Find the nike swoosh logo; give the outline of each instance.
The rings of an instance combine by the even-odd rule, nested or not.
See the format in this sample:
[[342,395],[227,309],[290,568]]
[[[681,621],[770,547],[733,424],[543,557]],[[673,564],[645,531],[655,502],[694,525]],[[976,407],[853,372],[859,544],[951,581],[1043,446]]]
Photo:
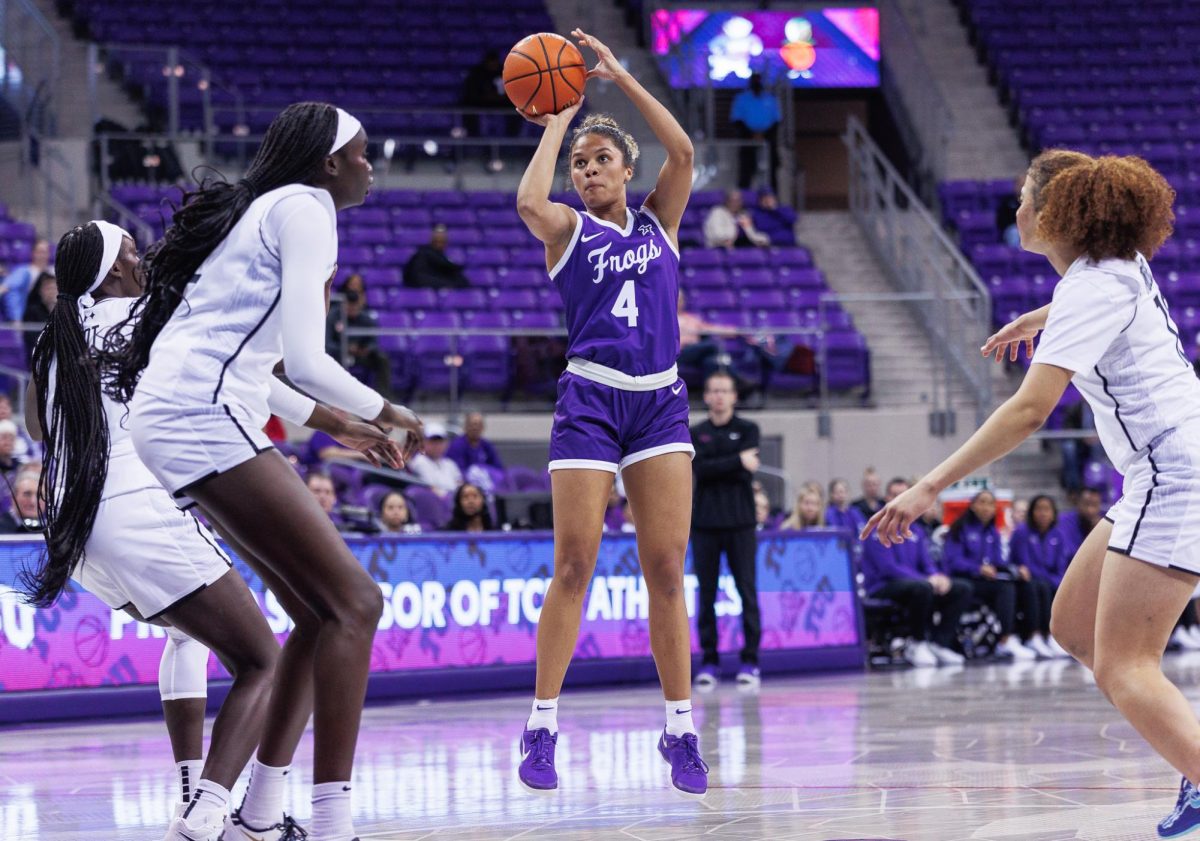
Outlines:
[[603,235],[603,232],[599,232],[588,236],[581,236],[581,242],[585,243],[602,235]]
[[555,708],[551,706],[549,707],[544,707],[538,706],[535,708],[539,711],[542,711],[554,709]]
[[675,714],[680,715],[689,713],[693,710],[690,708],[685,710],[681,710],[677,708],[675,711]]
[[349,786],[342,786],[342,791],[346,792],[351,791],[351,787]]
[[677,396],[682,390],[684,385],[682,382],[671,388],[672,394]]

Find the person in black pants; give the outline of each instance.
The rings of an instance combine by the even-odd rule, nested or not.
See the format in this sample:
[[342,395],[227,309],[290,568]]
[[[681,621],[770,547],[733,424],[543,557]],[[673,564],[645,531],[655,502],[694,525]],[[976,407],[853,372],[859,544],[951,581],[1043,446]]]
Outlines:
[[759,466],[759,430],[756,424],[734,415],[737,393],[734,381],[728,373],[718,372],[706,378],[704,400],[709,409],[709,419],[691,428],[691,437],[696,450],[693,467],[696,480],[693,517],[692,543],[694,567],[699,583],[697,621],[704,662],[696,673],[695,684],[701,688],[716,686],[719,674],[718,633],[715,608],[722,552],[726,556],[742,605],[744,643],[737,683],[754,687],[762,681],[757,661],[761,629],[756,583],[757,544],[753,476]]

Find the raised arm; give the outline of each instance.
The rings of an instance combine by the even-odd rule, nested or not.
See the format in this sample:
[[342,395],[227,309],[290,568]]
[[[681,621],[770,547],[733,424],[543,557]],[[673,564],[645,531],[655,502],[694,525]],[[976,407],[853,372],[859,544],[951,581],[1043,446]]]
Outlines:
[[517,195],[517,211],[530,232],[547,246],[548,250],[565,248],[574,232],[576,216],[573,210],[565,204],[552,202],[549,197],[553,184],[555,167],[562,144],[569,126],[582,104],[582,98],[579,103],[555,115],[530,116],[520,112],[526,119],[544,128],[542,138],[519,184]]
[[588,78],[610,79],[628,96],[646,120],[655,136],[666,149],[667,158],[660,172],[654,189],[647,198],[645,204],[657,217],[676,244],[679,225],[690,196],[693,174],[694,149],[689,136],[667,108],[653,97],[616,59],[610,49],[593,36],[577,29],[571,33],[579,39],[580,44],[593,50],[599,59],[596,67],[589,71]]

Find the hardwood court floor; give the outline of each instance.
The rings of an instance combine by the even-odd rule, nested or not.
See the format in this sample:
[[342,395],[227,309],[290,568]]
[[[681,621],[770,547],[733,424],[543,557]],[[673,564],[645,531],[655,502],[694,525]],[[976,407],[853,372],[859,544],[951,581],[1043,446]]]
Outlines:
[[[677,798],[669,792],[666,766],[654,751],[663,712],[655,687],[570,692],[562,699],[559,749],[560,793],[547,799],[526,794],[516,783],[517,739],[529,702],[524,696],[396,704],[366,711],[354,791],[356,823],[363,841],[436,839],[573,841],[577,839],[830,841],[834,839],[902,839],[906,841],[1037,841],[1150,839],[1156,822],[1172,808],[1179,776],[1155,755],[1103,699],[1081,667],[1063,660],[1037,664],[769,679],[755,695],[725,685],[694,700],[702,747],[712,768],[710,793],[701,803]],[[141,719],[0,731],[0,837],[6,841],[155,841],[162,837],[175,789],[173,766],[160,722]],[[1169,655],[1168,672],[1193,699],[1200,699],[1200,655]],[[287,801],[306,817],[311,738],[306,736]]]

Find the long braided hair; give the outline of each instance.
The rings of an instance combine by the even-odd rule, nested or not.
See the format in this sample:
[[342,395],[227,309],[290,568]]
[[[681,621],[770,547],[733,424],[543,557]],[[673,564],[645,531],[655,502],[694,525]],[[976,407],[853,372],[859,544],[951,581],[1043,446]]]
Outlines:
[[185,193],[162,240],[149,248],[142,262],[146,288],[129,315],[135,327],[127,340],[122,329],[110,331],[103,358],[106,391],[117,401],[128,402],[148,361],[153,343],[183,298],[185,287],[193,280],[200,266],[226,237],[258,196],[288,184],[304,183],[316,176],[334,141],[337,128],[337,110],[332,104],[306,101],[288,106],[272,122],[243,179],[231,184],[218,175],[203,181],[197,190]]
[[[59,242],[55,264],[60,296],[36,345],[31,364],[46,451],[37,493],[44,512],[46,548],[35,569],[22,569],[19,579],[29,604],[47,608],[58,599],[76,566],[83,561],[84,549],[92,532],[107,477],[110,437],[101,395],[101,378],[79,314],[79,299],[93,283],[103,258],[103,234],[93,222],[68,231]],[[54,394],[48,392],[52,364],[56,370]]]

